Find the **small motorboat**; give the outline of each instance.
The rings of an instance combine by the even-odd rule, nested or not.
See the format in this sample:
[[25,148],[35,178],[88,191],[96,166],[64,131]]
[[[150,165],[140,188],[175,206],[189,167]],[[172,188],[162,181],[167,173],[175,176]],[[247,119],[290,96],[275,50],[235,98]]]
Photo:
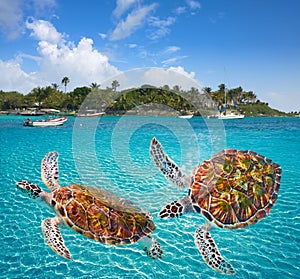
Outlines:
[[87,110],[79,112],[75,115],[79,117],[88,118],[101,117],[106,113],[104,112],[98,112],[95,110]]
[[34,120],[34,121],[29,118],[23,122],[24,127],[25,126],[36,127],[47,127],[60,126],[64,124],[68,119],[67,117],[62,117],[60,118],[53,118],[45,120],[46,119],[38,120]]
[[194,116],[192,115],[178,115],[179,118],[186,119],[190,119]]

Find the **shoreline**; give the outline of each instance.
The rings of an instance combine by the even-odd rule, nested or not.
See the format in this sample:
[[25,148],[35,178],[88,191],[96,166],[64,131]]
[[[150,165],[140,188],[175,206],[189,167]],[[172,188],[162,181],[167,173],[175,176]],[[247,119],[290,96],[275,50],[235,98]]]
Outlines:
[[[100,117],[92,117],[93,119],[97,118],[116,117],[169,117],[178,118],[180,119],[177,114],[172,114],[164,113],[156,114],[152,113],[146,114],[141,114],[125,113],[123,114],[106,114]],[[61,117],[63,115],[57,114],[58,115],[52,114],[46,114],[38,115],[40,114],[34,115],[35,114],[29,115],[23,115],[19,113],[12,113],[8,112],[0,111],[0,117],[11,116],[13,116],[27,118],[57,117]],[[245,114],[245,118],[300,118],[300,115],[254,115],[250,116]],[[190,120],[195,118],[216,119],[221,120],[216,117],[208,117],[208,115],[193,115],[193,116]],[[74,118],[83,118],[75,115],[67,115],[67,117]],[[243,121],[243,119],[233,119],[236,121]],[[66,116],[65,113],[64,116]]]

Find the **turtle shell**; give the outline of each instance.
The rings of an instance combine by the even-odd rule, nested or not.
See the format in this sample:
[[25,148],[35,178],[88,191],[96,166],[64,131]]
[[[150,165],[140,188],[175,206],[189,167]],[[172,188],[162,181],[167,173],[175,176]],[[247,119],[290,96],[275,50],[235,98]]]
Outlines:
[[112,244],[125,244],[135,242],[155,230],[155,226],[149,215],[129,201],[118,196],[108,191],[95,187],[72,184],[68,187],[60,187],[53,192],[52,206],[56,209],[57,214],[62,217],[66,224],[73,229],[89,238],[105,243]]
[[189,194],[191,198],[195,210],[202,213],[208,220],[220,227],[235,228],[241,228],[255,223],[266,216],[276,201],[277,200],[281,176],[281,167],[262,155],[248,150],[245,151],[241,150],[228,149],[220,152],[214,156],[209,160],[205,161],[195,169],[192,176],[190,190]]

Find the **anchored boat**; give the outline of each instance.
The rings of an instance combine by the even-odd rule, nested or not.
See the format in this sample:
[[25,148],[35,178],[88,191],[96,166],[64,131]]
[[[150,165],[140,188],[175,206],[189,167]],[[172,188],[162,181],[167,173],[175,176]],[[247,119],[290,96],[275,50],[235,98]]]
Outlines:
[[60,118],[54,118],[46,120],[43,119],[39,120],[34,120],[34,121],[29,118],[23,122],[24,127],[25,126],[36,127],[47,127],[60,126],[64,124],[68,119],[67,117],[62,117]]
[[223,110],[222,108],[219,112],[219,116],[218,114],[217,118],[220,119],[224,120],[229,119],[243,119],[244,117],[244,115],[240,113],[237,109],[233,110],[228,109],[227,102],[227,88],[224,89],[224,94],[225,100]]
[[99,112],[95,110],[89,109],[91,110],[86,110],[78,112],[78,113],[75,115],[79,117],[90,118],[97,117],[101,117],[106,113],[104,112]]
[[219,116],[218,114],[218,119],[223,119],[221,120],[230,119],[243,119],[244,117],[244,115],[240,113],[236,110],[229,110],[227,108],[224,112],[220,112]]
[[177,117],[184,119],[190,119],[194,116],[192,115],[180,115]]

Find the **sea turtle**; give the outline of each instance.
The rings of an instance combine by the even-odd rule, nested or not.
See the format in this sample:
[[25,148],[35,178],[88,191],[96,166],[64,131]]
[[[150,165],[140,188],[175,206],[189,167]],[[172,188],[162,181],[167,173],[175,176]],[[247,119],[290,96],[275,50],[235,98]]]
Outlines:
[[54,252],[67,259],[71,259],[71,255],[67,247],[66,247],[58,226],[63,225],[89,238],[108,244],[129,244],[143,239],[141,244],[149,256],[153,258],[157,258],[162,256],[162,252],[160,244],[149,235],[156,228],[150,215],[139,208],[129,201],[101,188],[74,184],[62,187],[58,183],[58,152],[50,152],[45,155],[41,165],[41,176],[43,181],[51,192],[49,193],[44,191],[38,186],[28,181],[24,180],[16,183],[17,188],[33,199],[42,200],[55,210],[56,214],[55,218],[48,218],[42,221],[42,231],[47,242]]
[[213,224],[219,227],[233,229],[246,227],[259,221],[267,215],[277,199],[281,176],[281,167],[265,157],[259,154],[249,150],[241,150],[229,149],[223,150],[210,159],[203,162],[195,168],[191,175],[185,174],[166,154],[157,140],[153,137],[150,147],[150,152],[153,159],[157,166],[168,179],[180,188],[190,187],[188,193],[184,198],[172,202],[163,207],[159,214],[160,218],[169,218],[178,217],[185,213],[202,213],[207,220],[206,224],[199,227],[196,231],[194,236],[196,245],[206,263],[212,268],[221,273],[230,274],[236,273],[230,263],[226,262],[220,253],[209,231]]

